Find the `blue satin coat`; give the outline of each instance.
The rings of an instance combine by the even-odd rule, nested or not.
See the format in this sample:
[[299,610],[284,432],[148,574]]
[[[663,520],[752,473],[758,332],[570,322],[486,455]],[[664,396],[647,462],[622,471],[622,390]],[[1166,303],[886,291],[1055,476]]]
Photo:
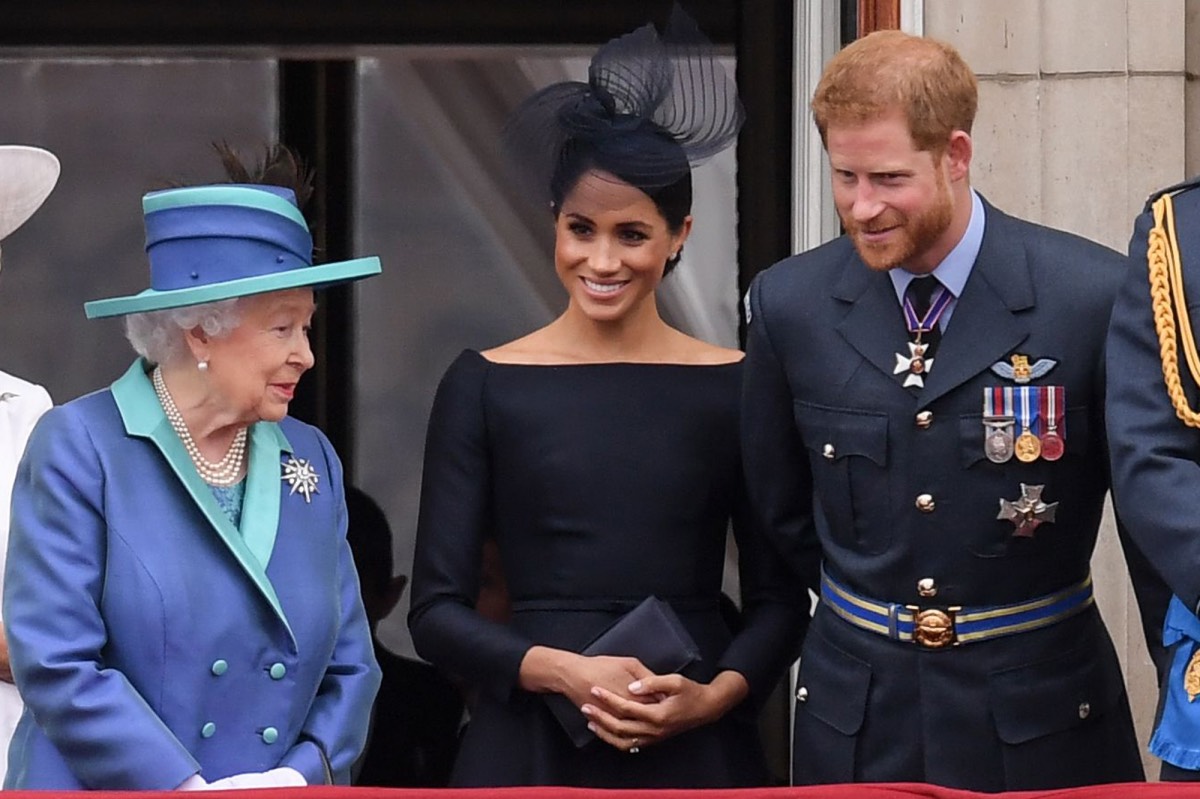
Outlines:
[[[27,706],[12,743],[6,789],[172,789],[197,771],[207,780],[291,765],[311,783],[348,782],[349,768],[363,747],[379,675],[347,541],[341,465],[328,440],[317,429],[290,418],[251,427],[247,484],[240,531],[231,524],[196,473],[158,403],[140,360],[111,387],[53,409],[38,423],[17,473],[4,592],[4,618],[15,679]],[[309,501],[281,478],[282,466],[295,459],[307,460],[320,477]]]

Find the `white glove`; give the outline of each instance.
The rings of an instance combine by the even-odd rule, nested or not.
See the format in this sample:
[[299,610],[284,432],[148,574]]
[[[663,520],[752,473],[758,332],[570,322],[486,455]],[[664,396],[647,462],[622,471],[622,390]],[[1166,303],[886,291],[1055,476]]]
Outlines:
[[264,772],[243,773],[220,779],[208,784],[204,790],[246,789],[278,787],[299,787],[308,785],[305,779],[296,769],[289,767],[280,767]]
[[198,773],[192,775],[177,787],[175,790],[180,791],[198,791],[208,789],[209,785],[201,775]]

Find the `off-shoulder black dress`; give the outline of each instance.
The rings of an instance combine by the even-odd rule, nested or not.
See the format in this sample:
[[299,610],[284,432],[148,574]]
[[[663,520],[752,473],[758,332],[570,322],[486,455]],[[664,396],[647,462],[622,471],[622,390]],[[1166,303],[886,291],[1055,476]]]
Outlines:
[[[790,584],[775,555],[745,519],[738,429],[741,364],[693,365],[614,363],[553,366],[498,364],[467,350],[451,365],[438,389],[428,431],[409,623],[418,652],[439,667],[478,686],[480,697],[464,734],[453,782],[465,786],[556,784],[601,787],[714,787],[764,784],[767,779],[754,713],[794,656],[807,600]],[[649,594],[670,601],[702,651],[702,659],[684,673],[703,683],[725,668],[738,670],[751,684],[751,697],[717,723],[688,732],[630,755],[597,740],[577,750],[539,697],[518,686],[519,664],[534,643],[576,651]],[[514,609],[508,626],[490,622],[472,610],[480,581],[481,547],[489,534],[496,538]],[[734,520],[743,611],[737,621],[721,610],[720,597],[728,528]]]

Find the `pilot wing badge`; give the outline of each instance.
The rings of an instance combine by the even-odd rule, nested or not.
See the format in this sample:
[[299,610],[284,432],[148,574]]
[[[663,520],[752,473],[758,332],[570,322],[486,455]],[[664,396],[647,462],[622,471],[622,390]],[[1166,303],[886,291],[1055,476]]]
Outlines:
[[1011,363],[1000,361],[991,366],[991,371],[1003,379],[1010,380],[1018,384],[1027,384],[1032,380],[1040,378],[1047,374],[1059,363],[1055,360],[1048,358],[1039,358],[1030,365],[1030,356],[1014,353],[1010,358]]

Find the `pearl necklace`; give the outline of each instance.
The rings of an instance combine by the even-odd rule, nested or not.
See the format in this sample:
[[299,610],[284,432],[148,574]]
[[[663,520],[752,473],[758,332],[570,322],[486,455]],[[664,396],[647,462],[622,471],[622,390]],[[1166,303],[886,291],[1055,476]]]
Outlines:
[[153,386],[167,418],[175,432],[181,440],[193,463],[200,477],[210,485],[218,487],[230,487],[240,482],[247,441],[247,431],[244,427],[237,433],[228,451],[220,461],[214,463],[206,459],[195,442],[178,408],[167,390],[160,368],[155,367],[152,377]]

